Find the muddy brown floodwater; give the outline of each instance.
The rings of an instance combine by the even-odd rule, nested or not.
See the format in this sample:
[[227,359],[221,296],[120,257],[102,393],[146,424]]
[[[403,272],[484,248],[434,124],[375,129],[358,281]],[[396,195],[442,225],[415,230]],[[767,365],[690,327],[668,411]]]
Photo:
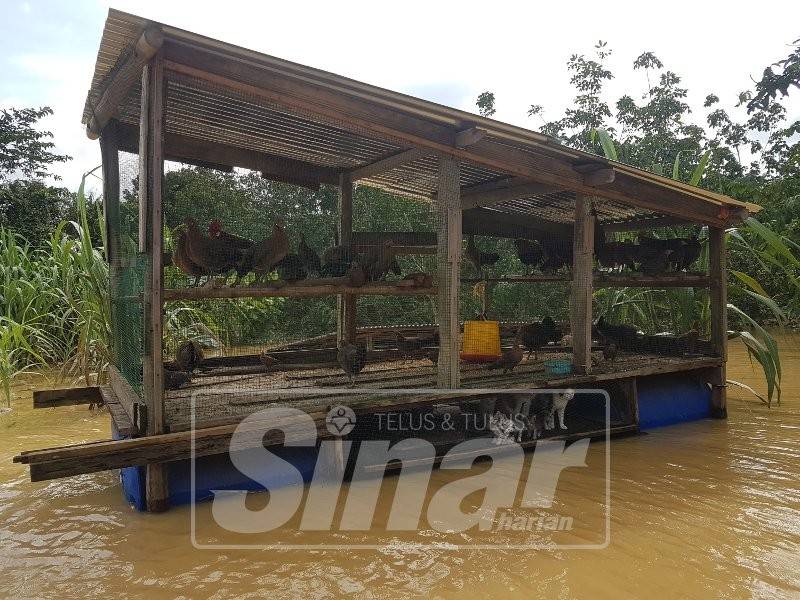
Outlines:
[[[503,598],[513,596],[557,598],[800,598],[800,335],[781,335],[784,376],[782,405],[768,410],[742,390],[730,388],[728,422],[704,421],[652,430],[647,435],[615,440],[611,443],[611,542],[604,550],[540,550],[536,551],[417,549],[400,537],[388,539],[381,550],[327,551],[196,550],[189,537],[190,510],[181,507],[160,515],[138,514],[123,501],[116,473],[107,472],[36,484],[29,483],[26,468],[11,463],[12,456],[22,450],[107,438],[109,429],[108,415],[81,407],[31,411],[30,393],[19,388],[14,411],[0,417],[0,597],[19,598],[258,598],[326,598],[343,596],[388,599],[423,595],[432,598]],[[764,388],[740,345],[732,346],[728,376]],[[580,507],[582,487],[563,472],[558,492]],[[369,533],[337,533],[339,543],[361,543]],[[200,523],[210,517],[207,503],[198,508]],[[438,470],[434,480],[453,476]]]

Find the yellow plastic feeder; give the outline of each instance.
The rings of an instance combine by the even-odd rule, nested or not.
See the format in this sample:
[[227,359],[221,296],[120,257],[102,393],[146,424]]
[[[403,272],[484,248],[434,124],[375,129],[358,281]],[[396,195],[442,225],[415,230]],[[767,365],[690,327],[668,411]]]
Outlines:
[[501,356],[500,335],[499,321],[476,320],[464,322],[463,349],[460,355],[461,360],[465,362],[477,363],[494,362]]

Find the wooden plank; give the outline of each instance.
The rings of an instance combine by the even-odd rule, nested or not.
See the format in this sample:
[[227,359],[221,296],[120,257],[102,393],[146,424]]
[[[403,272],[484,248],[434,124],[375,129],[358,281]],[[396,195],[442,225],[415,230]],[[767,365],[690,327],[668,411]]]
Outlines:
[[445,153],[456,158],[500,170],[509,174],[563,187],[581,193],[592,194],[631,205],[712,225],[723,226],[731,215],[723,203],[699,192],[692,194],[630,172],[617,172],[613,183],[595,187],[585,184],[582,174],[572,168],[573,161],[566,156],[531,145],[525,148],[489,136],[466,148],[457,148],[455,144],[456,128],[418,117],[410,113],[314,84],[306,80],[214,54],[200,47],[187,44],[166,42],[169,69],[177,73],[203,80],[236,93],[247,94],[294,109],[360,134],[369,132],[376,137]]
[[[352,249],[353,197],[353,183],[350,173],[344,173],[340,175],[339,186],[339,220],[338,225],[339,243],[343,246]],[[356,294],[345,292],[337,295],[337,346],[347,342],[354,342],[357,317],[356,312],[357,300]]]
[[411,148],[387,156],[376,161],[351,170],[349,174],[351,182],[372,177],[379,174],[389,171],[414,161],[425,156],[431,152],[415,148]]
[[33,391],[33,409],[79,405],[84,404],[99,404],[101,400],[100,392],[98,386],[89,386],[87,387],[37,390]]
[[412,282],[407,285],[399,283],[381,282],[370,282],[358,287],[343,284],[321,283],[328,280],[321,279],[287,283],[280,286],[221,286],[190,288],[164,289],[164,301],[189,300],[195,300],[213,298],[253,298],[276,297],[314,297],[334,295],[384,295],[409,296],[432,295],[437,294],[435,288],[413,286]]
[[463,191],[461,198],[461,203],[462,209],[469,209],[481,206],[489,206],[508,201],[542,194],[546,194],[563,191],[563,188],[549,184],[528,181],[528,182],[505,186],[500,184],[494,189],[488,189],[481,191]]
[[486,130],[473,126],[468,128],[458,131],[455,137],[455,146],[458,148],[464,148],[477,143],[483,139],[487,134]]
[[712,416],[716,418],[727,418],[726,395],[726,383],[727,337],[728,328],[727,319],[727,273],[726,234],[724,229],[711,227],[709,231],[709,265],[711,282],[710,295],[711,321],[711,341],[713,352],[722,359],[723,363],[714,373],[712,379]]
[[458,388],[460,384],[459,362],[460,340],[459,312],[460,268],[462,237],[462,215],[460,201],[460,166],[457,160],[448,156],[439,156],[437,196],[435,203],[437,220],[437,318],[440,336],[440,348],[438,358],[437,386],[448,388]]
[[138,395],[114,365],[109,365],[107,371],[109,384],[116,398],[131,421],[139,427],[136,419],[137,413],[136,406],[142,402]]
[[98,390],[103,402],[108,409],[112,419],[113,424],[118,434],[122,437],[131,437],[136,435],[138,431],[131,419],[110,386],[99,386]]
[[591,198],[583,195],[576,195],[573,253],[573,278],[571,290],[571,331],[573,338],[573,365],[575,372],[586,374],[591,372],[592,301],[593,293],[593,255],[595,222]]
[[143,68],[162,46],[164,37],[159,27],[147,27],[128,53],[123,52],[121,56],[126,56],[121,63],[117,64],[111,72],[108,81],[104,82],[105,88],[97,103],[93,108],[93,113],[86,127],[86,134],[91,139],[97,139],[106,125],[116,114],[120,105],[134,85],[142,72]]
[[483,235],[513,239],[517,238],[534,239],[540,239],[544,237],[559,237],[568,240],[572,239],[573,229],[570,224],[547,221],[528,214],[506,212],[479,207],[462,211],[462,231],[464,235]]
[[583,181],[585,185],[593,187],[612,183],[615,179],[616,174],[613,168],[600,168],[584,174]]
[[638,231],[655,229],[667,227],[690,225],[694,224],[692,221],[671,216],[667,217],[659,216],[654,217],[640,218],[619,222],[601,224],[603,232],[617,232]]

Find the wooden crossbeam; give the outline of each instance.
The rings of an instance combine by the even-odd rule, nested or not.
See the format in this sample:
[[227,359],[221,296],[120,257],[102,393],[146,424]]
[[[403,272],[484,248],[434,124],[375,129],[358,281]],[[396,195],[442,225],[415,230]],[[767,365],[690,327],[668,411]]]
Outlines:
[[355,181],[372,177],[379,174],[389,171],[425,156],[428,152],[415,148],[411,148],[387,156],[376,161],[351,170],[350,175],[351,181]]
[[459,131],[456,135],[455,142],[455,146],[459,148],[464,148],[477,143],[485,137],[486,131],[483,129],[473,126]]
[[94,107],[92,116],[86,126],[86,134],[91,139],[97,139],[105,126],[116,114],[120,105],[141,75],[144,65],[156,54],[163,44],[163,34],[160,28],[153,27],[145,29],[123,62],[115,66],[100,98]]
[[638,231],[667,227],[687,225],[693,224],[692,221],[669,216],[671,217],[654,217],[644,218],[614,223],[606,223],[601,225],[602,232],[615,232]]
[[536,182],[526,181],[519,183],[520,177],[498,182],[491,186],[483,186],[479,191],[474,191],[468,188],[462,192],[461,201],[462,209],[466,210],[481,206],[489,206],[508,201],[540,194],[545,194],[563,191],[561,187]]
[[360,295],[371,295],[408,296],[431,295],[436,293],[435,288],[415,287],[410,283],[369,282],[361,286],[354,286],[344,283],[330,283],[330,279],[343,280],[348,278],[327,278],[289,283],[285,282],[281,285],[252,287],[246,286],[218,286],[164,289],[164,301],[195,300],[213,298],[254,298],[277,297],[314,297],[345,294]]

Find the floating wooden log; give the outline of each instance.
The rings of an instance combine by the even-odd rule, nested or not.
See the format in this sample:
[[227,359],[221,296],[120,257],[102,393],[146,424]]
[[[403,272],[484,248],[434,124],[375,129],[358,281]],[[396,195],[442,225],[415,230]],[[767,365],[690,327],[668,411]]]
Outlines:
[[90,386],[88,387],[83,387],[59,389],[35,390],[33,393],[33,409],[69,406],[85,404],[100,404],[102,400],[99,386]]

